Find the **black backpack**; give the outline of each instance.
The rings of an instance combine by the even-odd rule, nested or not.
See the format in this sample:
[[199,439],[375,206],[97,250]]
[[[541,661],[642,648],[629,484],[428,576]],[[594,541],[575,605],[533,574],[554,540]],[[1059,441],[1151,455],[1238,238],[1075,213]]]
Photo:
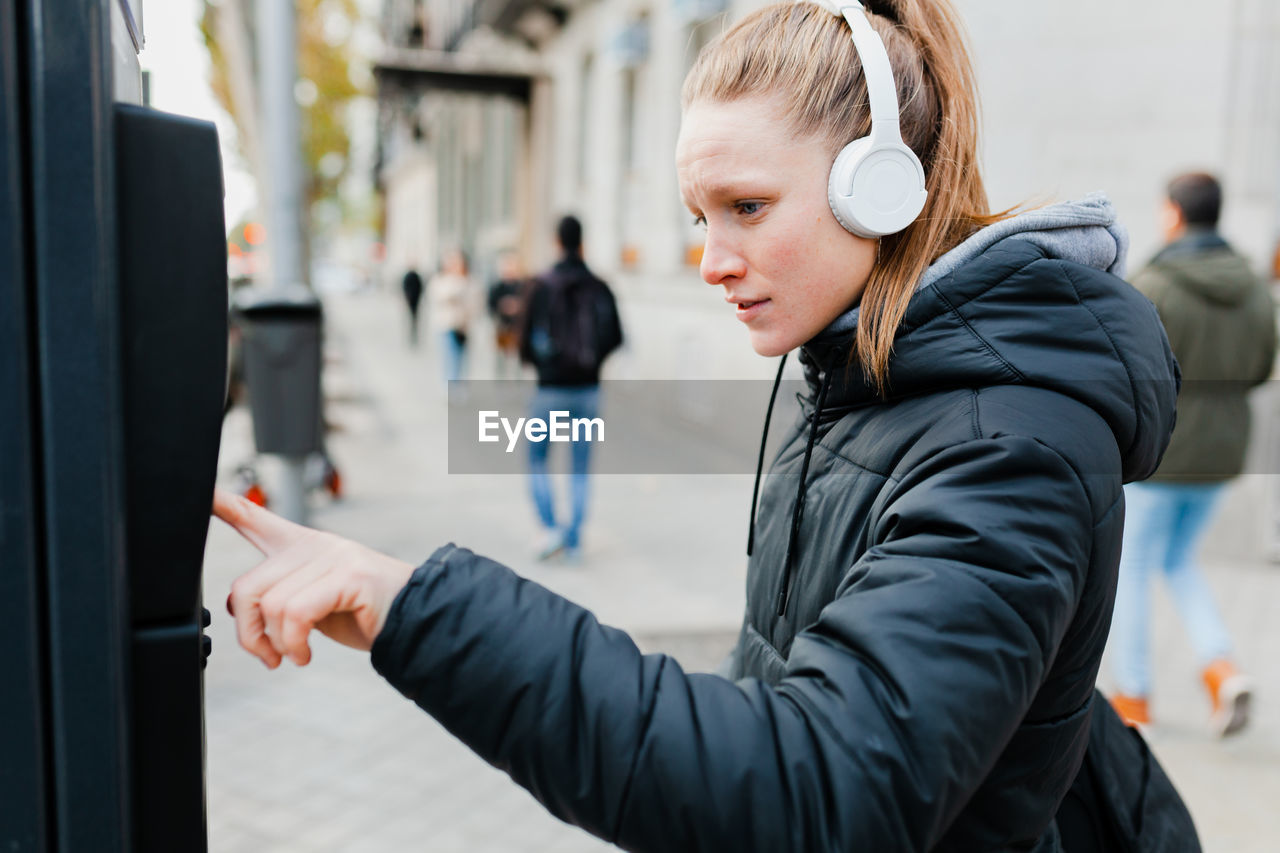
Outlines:
[[562,373],[583,374],[595,372],[620,341],[618,320],[614,302],[605,285],[594,279],[584,278],[570,281],[542,282],[544,305],[531,317],[528,331],[530,347],[538,364]]
[[1095,690],[1088,748],[1080,771],[1055,816],[1065,853],[1202,853],[1193,820],[1176,789],[1138,731],[1126,725],[1103,696]]

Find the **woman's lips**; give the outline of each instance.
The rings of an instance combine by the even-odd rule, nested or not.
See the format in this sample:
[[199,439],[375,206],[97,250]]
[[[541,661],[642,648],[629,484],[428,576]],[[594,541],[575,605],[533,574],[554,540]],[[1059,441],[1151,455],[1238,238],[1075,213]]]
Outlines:
[[736,303],[737,307],[736,317],[743,322],[749,322],[759,316],[770,304],[770,299],[766,299],[754,301],[741,301]]

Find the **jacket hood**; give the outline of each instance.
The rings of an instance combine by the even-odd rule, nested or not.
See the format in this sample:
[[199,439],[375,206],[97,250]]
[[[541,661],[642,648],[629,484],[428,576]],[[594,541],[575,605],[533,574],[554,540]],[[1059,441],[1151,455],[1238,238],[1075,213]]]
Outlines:
[[1241,304],[1251,292],[1255,277],[1246,259],[1231,248],[1229,244],[1214,231],[1193,231],[1163,249],[1152,260],[1151,265],[1169,276],[1170,280],[1210,303],[1225,306],[1235,306]]
[[[1173,428],[1178,371],[1158,315],[1152,303],[1120,278],[1128,241],[1109,201],[1099,193],[1081,200],[1029,211],[983,229],[937,260],[926,272],[899,329],[889,367],[887,399],[955,389],[1017,384],[1045,388],[1081,401],[1107,422],[1122,454],[1125,481],[1147,477],[1156,469]],[[829,387],[811,397],[825,413],[880,400],[851,358],[857,308],[842,316],[803,348],[801,355],[810,384],[819,384],[819,373]]]

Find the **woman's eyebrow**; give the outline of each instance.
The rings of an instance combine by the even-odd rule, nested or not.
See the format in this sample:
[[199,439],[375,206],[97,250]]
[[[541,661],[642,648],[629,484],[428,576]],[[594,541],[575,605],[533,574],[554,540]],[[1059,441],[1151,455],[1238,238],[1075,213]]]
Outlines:
[[[766,188],[764,179],[757,177],[748,179],[736,178],[718,181],[713,183],[704,183],[699,185],[700,195],[710,199],[722,200],[728,198],[736,200],[771,196],[775,194],[776,190]],[[685,199],[686,206],[692,208],[689,202]]]
[[739,179],[731,179],[705,184],[702,188],[707,195],[717,198],[739,194],[742,183]]

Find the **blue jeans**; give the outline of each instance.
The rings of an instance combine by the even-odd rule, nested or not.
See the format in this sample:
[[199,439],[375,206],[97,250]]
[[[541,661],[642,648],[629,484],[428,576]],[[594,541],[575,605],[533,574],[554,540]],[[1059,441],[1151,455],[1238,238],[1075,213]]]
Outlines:
[[1126,516],[1116,600],[1110,638],[1113,673],[1118,691],[1129,696],[1147,697],[1151,689],[1149,604],[1151,577],[1162,574],[1202,667],[1217,658],[1230,656],[1231,642],[1195,556],[1214,509],[1225,488],[1223,484],[1134,483],[1125,487]]
[[[551,411],[569,411],[569,418],[594,418],[598,417],[599,397],[599,386],[581,387],[540,387],[534,397],[530,409],[530,417],[549,421]],[[591,442],[581,439],[571,442],[571,506],[568,524],[563,529],[563,541],[566,548],[571,550],[579,547],[581,526],[585,517],[588,494],[588,476]],[[547,460],[550,442],[545,440],[537,442],[528,441],[531,490],[540,521],[547,530],[557,529],[554,498],[547,469]]]
[[465,346],[452,329],[439,333],[442,362],[446,381],[458,380],[462,378],[464,365]]

